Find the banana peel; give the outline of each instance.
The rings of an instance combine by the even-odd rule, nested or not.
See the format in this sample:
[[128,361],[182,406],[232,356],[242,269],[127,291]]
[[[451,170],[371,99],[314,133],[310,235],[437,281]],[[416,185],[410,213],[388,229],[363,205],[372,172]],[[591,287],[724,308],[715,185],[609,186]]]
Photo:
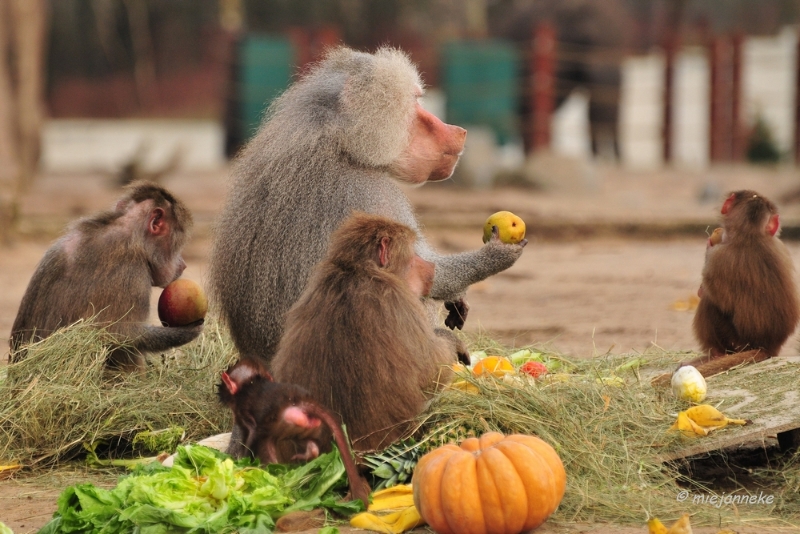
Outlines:
[[693,534],[688,513],[684,513],[671,527],[667,528],[657,518],[653,518],[648,521],[648,534]]
[[449,387],[453,389],[463,391],[467,393],[474,394],[479,394],[480,390],[477,386],[467,380],[461,379],[450,383]]
[[369,512],[388,510],[393,509],[406,508],[414,505],[413,496],[413,490],[411,484],[401,484],[372,493],[372,500],[368,508]]
[[352,527],[376,531],[388,534],[399,534],[406,531],[425,524],[419,513],[413,504],[411,506],[399,511],[379,516],[368,512],[361,513],[351,518],[350,523]]
[[670,428],[670,430],[678,430],[689,435],[697,435],[706,436],[713,430],[724,427],[730,424],[743,425],[748,424],[749,421],[742,419],[732,419],[727,417],[716,408],[707,404],[692,407],[684,411],[678,413],[677,420]]
[[[653,518],[648,521],[648,534],[693,534],[688,513],[684,513],[671,527],[667,528],[661,521],[656,518]],[[722,529],[717,532],[717,534],[737,534],[736,531],[728,529]]]
[[724,414],[714,407],[707,404],[692,407],[686,410],[688,417],[701,426],[706,427],[711,427],[722,428],[730,424],[745,425],[748,421],[741,419],[733,419],[727,418]]
[[[426,524],[413,504],[413,490],[411,484],[399,485],[372,493],[372,501],[368,508],[368,512],[360,513],[350,519],[350,526],[390,534],[398,534],[424,524]],[[380,515],[370,512],[396,510],[391,513]]]
[[668,530],[659,519],[653,518],[648,521],[648,534],[668,534]]
[[22,468],[22,464],[18,464],[14,463],[16,464],[0,465],[0,479],[4,479],[10,477],[15,473]]
[[678,430],[688,435],[697,435],[706,436],[710,431],[699,425],[692,420],[685,411],[678,413],[677,420],[670,428],[670,430]]

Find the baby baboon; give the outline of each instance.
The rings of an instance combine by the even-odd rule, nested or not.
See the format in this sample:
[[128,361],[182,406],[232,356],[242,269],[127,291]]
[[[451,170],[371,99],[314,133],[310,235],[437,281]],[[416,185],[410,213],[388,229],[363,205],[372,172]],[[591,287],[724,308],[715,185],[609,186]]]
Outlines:
[[709,239],[700,292],[701,299],[693,323],[695,334],[706,356],[687,363],[696,366],[705,377],[748,361],[759,361],[778,354],[782,346],[795,329],[800,319],[800,306],[794,276],[794,267],[787,249],[778,237],[780,225],[777,209],[771,201],[753,191],[744,190],[731,193],[722,205],[723,230],[717,239]]
[[143,182],[131,185],[112,210],[79,220],[47,251],[34,272],[22,300],[11,334],[10,343],[12,361],[24,358],[24,344],[45,338],[58,329],[69,325],[82,318],[96,317],[97,321],[119,337],[127,348],[113,351],[109,362],[112,366],[131,369],[144,365],[142,353],[161,351],[187,343],[197,337],[202,331],[202,323],[183,327],[155,327],[147,324],[152,286],[163,287],[179,277],[186,266],[180,254],[192,224],[192,217],[187,208],[164,188],[151,183]]
[[263,463],[288,463],[312,460],[331,449],[331,441],[335,440],[344,464],[353,497],[367,504],[370,491],[369,485],[358,473],[350,447],[338,421],[327,409],[311,398],[307,391],[297,385],[274,382],[269,374],[265,372],[258,361],[244,358],[222,374],[222,382],[218,387],[218,395],[222,403],[231,408],[235,422],[242,436],[241,441],[236,447],[232,439],[228,452],[236,457],[247,455],[256,457]]
[[404,53],[386,47],[371,55],[342,47],[333,50],[271,105],[259,132],[239,156],[234,167],[234,182],[219,222],[211,258],[210,283],[211,295],[241,354],[272,359],[282,332],[285,314],[303,291],[313,266],[324,257],[331,234],[353,210],[382,215],[409,226],[417,235],[416,250],[421,257],[436,265],[430,298],[443,301],[450,314],[445,323],[452,328],[461,328],[467,309],[464,296],[468,286],[510,267],[522,253],[523,244],[504,244],[495,237],[478,250],[447,256],[438,254],[425,242],[410,204],[397,183],[417,184],[449,178],[463,149],[466,130],[445,124],[418,104],[424,87],[415,68]]
[[286,330],[272,364],[275,380],[296,384],[308,389],[314,398],[340,415],[356,450],[369,450],[386,446],[409,430],[408,422],[419,414],[440,382],[449,380],[458,357],[467,358],[466,349],[451,331],[432,327],[420,298],[431,289],[434,267],[414,253],[416,231],[385,217],[357,213],[333,233],[327,256],[315,269],[303,294],[287,315]]

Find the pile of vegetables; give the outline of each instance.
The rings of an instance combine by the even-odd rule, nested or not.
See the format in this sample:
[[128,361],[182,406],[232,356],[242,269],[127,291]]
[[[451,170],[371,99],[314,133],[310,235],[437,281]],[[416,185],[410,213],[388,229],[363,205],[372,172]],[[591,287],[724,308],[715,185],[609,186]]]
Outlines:
[[260,467],[251,459],[234,461],[228,455],[207,447],[187,445],[179,447],[173,468],[167,468],[156,462],[138,467],[129,475],[122,477],[115,488],[108,490],[85,484],[72,485],[61,493],[54,518],[41,530],[41,534],[64,532],[124,533],[138,531],[151,533],[182,532],[214,532],[271,533],[278,517],[292,511],[321,508],[347,516],[364,510],[361,501],[340,502],[348,487],[344,466],[337,449],[299,467],[276,464]]

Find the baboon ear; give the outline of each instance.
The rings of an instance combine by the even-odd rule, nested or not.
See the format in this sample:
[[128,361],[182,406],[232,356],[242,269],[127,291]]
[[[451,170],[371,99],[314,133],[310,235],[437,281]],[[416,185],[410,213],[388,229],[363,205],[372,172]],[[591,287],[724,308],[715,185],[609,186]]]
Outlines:
[[165,235],[168,231],[168,225],[165,216],[165,211],[161,208],[154,208],[149,215],[148,230],[152,235],[157,236]]
[[766,229],[770,236],[775,236],[778,231],[780,227],[779,216],[778,214],[773,214],[769,219],[766,226]]
[[380,267],[386,267],[389,262],[389,251],[390,237],[382,237],[378,249],[378,263]]
[[222,381],[230,394],[235,395],[238,391],[239,387],[231,378],[228,373],[223,371],[221,377]]
[[731,194],[725,201],[722,206],[721,211],[721,215],[726,215],[730,210],[735,200],[735,194]]

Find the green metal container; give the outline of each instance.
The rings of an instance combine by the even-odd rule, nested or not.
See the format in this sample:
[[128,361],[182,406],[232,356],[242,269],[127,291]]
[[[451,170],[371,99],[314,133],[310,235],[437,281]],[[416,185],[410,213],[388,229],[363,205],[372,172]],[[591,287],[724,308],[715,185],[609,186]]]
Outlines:
[[232,90],[230,96],[228,124],[229,143],[240,146],[248,141],[256,132],[265,111],[274,98],[282,93],[289,85],[295,62],[293,47],[287,38],[249,34],[239,41],[235,54]]
[[459,41],[445,44],[442,51],[442,61],[443,71],[442,82],[447,98],[447,121],[452,124],[465,125],[485,125],[491,127],[497,136],[498,142],[504,144],[519,138],[519,77],[520,53],[510,44],[498,41],[487,40],[485,41]]

